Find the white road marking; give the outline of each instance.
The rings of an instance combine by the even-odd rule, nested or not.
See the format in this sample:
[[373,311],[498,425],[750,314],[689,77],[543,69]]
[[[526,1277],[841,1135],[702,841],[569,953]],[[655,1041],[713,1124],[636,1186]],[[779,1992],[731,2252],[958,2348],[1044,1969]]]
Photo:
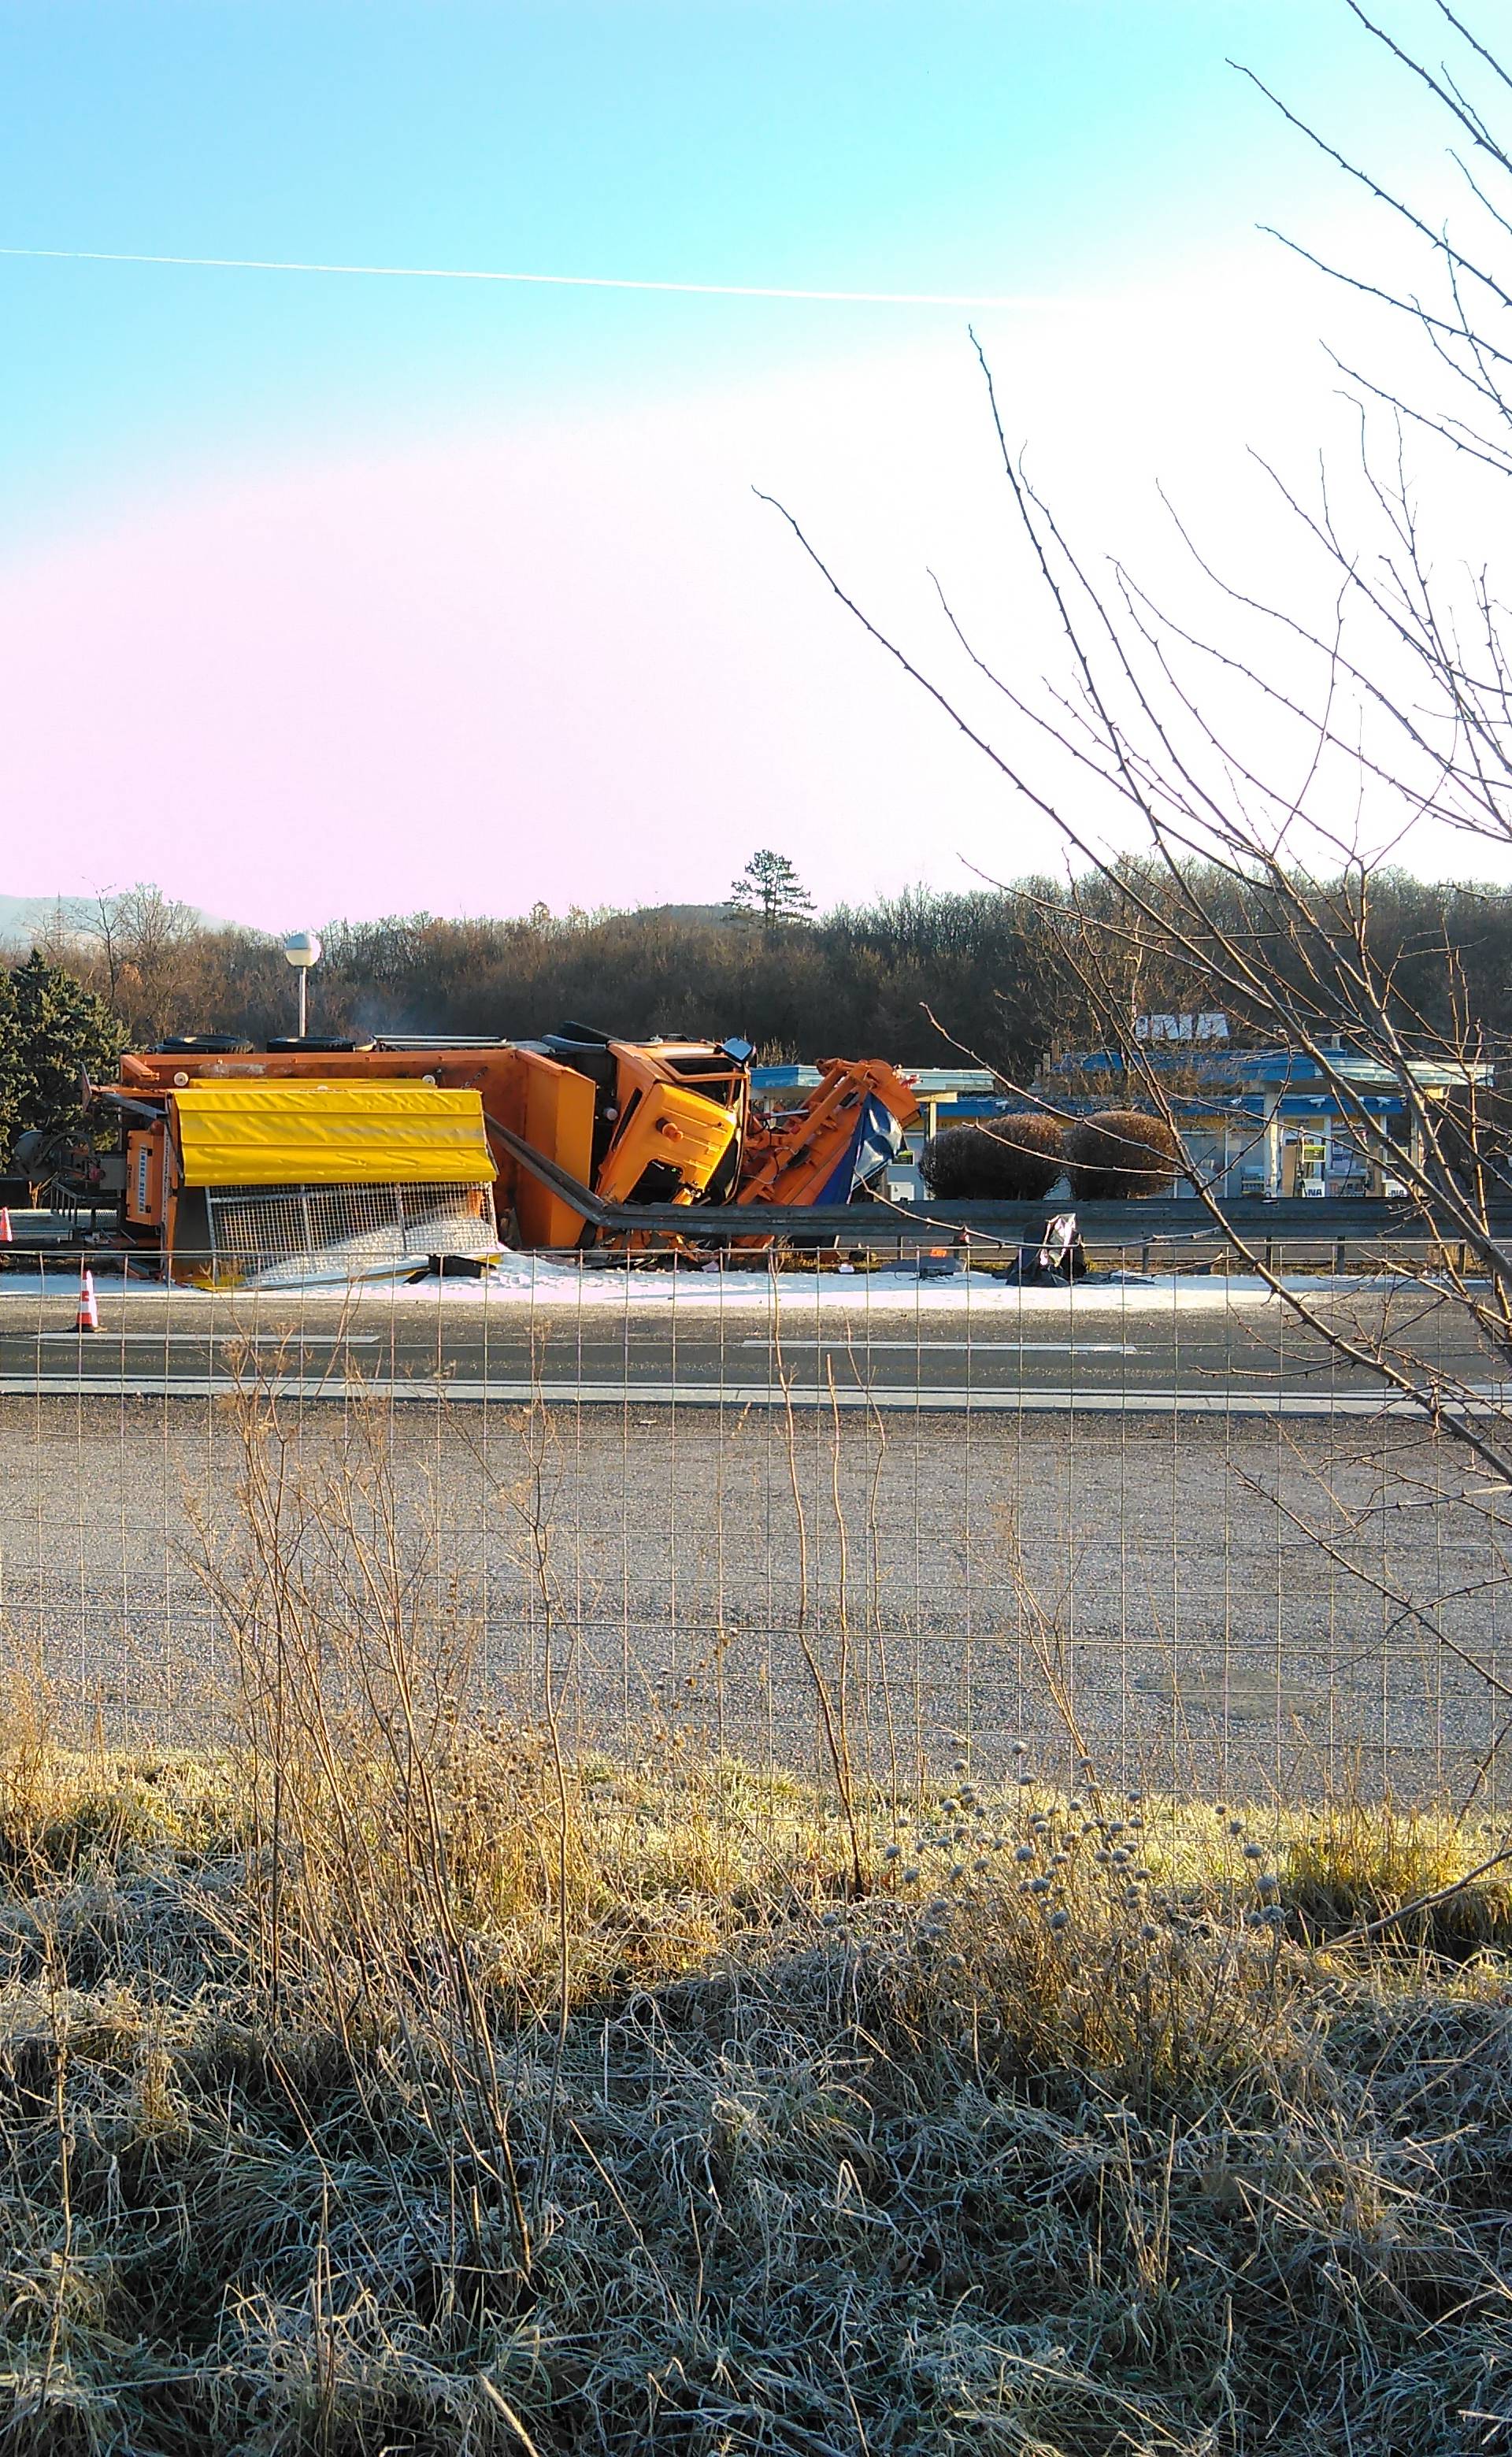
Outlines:
[[739,1343],[742,1347],[784,1352],[817,1350],[866,1354],[884,1352],[910,1353],[917,1351],[967,1353],[1047,1354],[1052,1353],[1134,1355],[1141,1352],[1131,1343],[1066,1340],[938,1339],[881,1339],[838,1333],[819,1338],[745,1339]]
[[99,1338],[113,1345],[213,1345],[285,1347],[292,1344],[333,1343],[347,1345],[380,1345],[379,1335],[347,1333],[339,1330],[323,1332],[312,1327],[299,1332],[217,1333],[174,1328],[160,1332],[103,1329],[97,1332],[72,1331],[42,1331],[30,1335],[39,1342]]
[[[978,1391],[948,1387],[791,1388],[769,1382],[740,1386],[535,1381],[451,1381],[445,1378],[362,1380],[279,1378],[262,1386],[270,1394],[292,1399],[526,1406],[532,1404],[746,1410],[792,1406],[894,1413],[998,1414],[1007,1413],[1168,1414],[1220,1416],[1427,1417],[1428,1407],[1365,1391],[1322,1394],[1293,1393],[1195,1393],[1158,1388],[1132,1392],[1098,1387]],[[0,1394],[63,1397],[211,1398],[229,1395],[236,1386],[220,1376],[0,1375]],[[1460,1415],[1503,1412],[1512,1400],[1512,1384],[1474,1385],[1441,1412]]]

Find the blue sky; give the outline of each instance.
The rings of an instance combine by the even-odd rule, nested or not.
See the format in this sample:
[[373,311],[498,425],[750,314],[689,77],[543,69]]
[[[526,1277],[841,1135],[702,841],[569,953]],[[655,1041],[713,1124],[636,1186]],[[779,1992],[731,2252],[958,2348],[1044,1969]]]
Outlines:
[[[1308,235],[1367,227],[1371,214],[1225,63],[1245,58],[1302,109],[1398,162],[1426,159],[1415,95],[1333,0],[703,0],[703,5],[251,0],[0,6],[0,245],[446,266],[846,289],[1033,295],[1053,305],[1037,322],[999,320],[1010,363],[1022,347],[1024,417],[1053,435],[1064,423],[1049,377],[1066,341],[1052,302],[1086,320],[1159,294],[1184,325],[1254,283],[1285,324],[1284,351],[1311,344],[1322,309],[1253,225],[1276,217]],[[404,595],[404,558],[436,530],[435,469],[494,444],[503,477],[474,476],[491,505],[516,461],[557,518],[604,455],[645,467],[645,434],[742,435],[696,506],[664,471],[628,538],[597,496],[587,509],[628,592],[658,562],[656,509],[676,538],[716,500],[745,521],[748,484],[788,466],[820,512],[837,465],[795,455],[795,439],[848,429],[872,468],[872,513],[850,507],[857,533],[907,499],[928,506],[929,399],[945,436],[972,382],[960,312],[0,258],[7,368],[0,468],[0,566],[18,625],[31,602],[53,608],[63,659],[69,586],[104,600],[86,650],[109,683],[133,634],[131,556],[153,568],[152,527],[248,530],[292,521],[307,543],[289,590],[311,604],[349,549],[339,520],[321,566],[321,505],[345,501],[358,469],[397,505],[389,581]],[[168,694],[152,736],[123,737],[93,778],[29,754],[6,797],[78,832],[74,868],[149,870],[201,900],[249,899],[254,874],[205,859]],[[407,633],[355,655],[349,630],[328,642],[333,690],[352,698],[325,731],[307,798],[298,789],[311,712],[291,720],[279,772],[294,857],[313,827],[362,828],[358,783],[343,816],[334,760],[414,656]],[[719,893],[728,859],[679,855],[676,826],[638,871],[613,830],[593,851],[609,896]],[[823,712],[805,705],[785,733],[781,674],[771,671],[766,731],[782,754],[741,807],[739,853],[768,802],[819,793],[802,768]],[[396,805],[383,818],[388,852],[354,900],[466,901],[466,861],[431,895]],[[831,866],[816,852],[819,886],[897,885],[921,857],[889,818],[870,883],[857,878],[868,824],[861,795]],[[696,807],[673,731],[622,743],[640,810]],[[510,654],[529,620],[498,601],[493,568],[465,578],[466,513],[456,511],[445,623],[471,589]],[[548,748],[537,746],[509,807],[571,818],[589,788],[580,774],[553,791]],[[0,857],[0,889],[51,889],[57,856],[28,828]],[[731,666],[750,653],[739,620],[760,575],[741,570],[738,523],[727,561]],[[445,786],[465,833],[487,827],[476,776],[503,754],[479,745],[473,770]],[[203,569],[179,608],[185,656],[221,611]],[[1170,353],[1125,372],[1149,398],[1169,379],[1177,437],[1184,382]],[[275,734],[289,702],[286,674],[243,671]],[[230,804],[267,789],[227,741]],[[531,695],[568,707],[578,678],[539,670]],[[705,574],[698,630],[718,647],[720,590]],[[433,717],[438,744],[467,731],[455,702]],[[354,878],[351,860],[308,883],[318,900]],[[1393,0],[1394,21],[1423,26],[1420,0]],[[228,637],[224,660],[256,664],[257,644]],[[906,391],[908,444],[884,430]],[[896,683],[876,672],[877,727]],[[1254,389],[1236,361],[1227,403]],[[86,691],[62,731],[97,705]],[[1116,356],[1093,381],[1123,383]],[[417,698],[411,738],[433,721]]]
[[[1299,220],[1336,196],[1337,181],[1224,64],[1232,53],[1332,117],[1408,120],[1410,97],[1328,0],[698,0],[698,5],[477,5],[187,0],[43,7],[0,9],[0,240],[28,246],[534,270],[808,287],[1094,296],[1170,273],[1236,242],[1282,204]],[[835,309],[12,260],[0,268],[9,345],[4,487],[15,519],[45,522],[77,488],[164,480],[225,452],[283,450],[322,436],[703,382],[713,374],[851,354],[896,337],[900,311]]]

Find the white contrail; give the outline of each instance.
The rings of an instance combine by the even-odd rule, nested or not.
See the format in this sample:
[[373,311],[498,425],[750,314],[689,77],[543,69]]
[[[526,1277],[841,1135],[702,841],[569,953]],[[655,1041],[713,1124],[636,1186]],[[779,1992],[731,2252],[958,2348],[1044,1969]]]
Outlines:
[[989,308],[1002,310],[1041,311],[1086,304],[1041,297],[893,293],[695,282],[562,274],[289,260],[232,259],[190,256],[10,246],[0,246],[0,258],[224,270],[235,270],[567,287],[712,297],[914,307]]

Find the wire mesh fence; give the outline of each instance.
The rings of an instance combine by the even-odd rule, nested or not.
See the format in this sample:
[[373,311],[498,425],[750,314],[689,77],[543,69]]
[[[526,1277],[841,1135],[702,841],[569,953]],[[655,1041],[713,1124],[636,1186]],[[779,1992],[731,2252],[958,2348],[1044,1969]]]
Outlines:
[[327,1186],[229,1186],[206,1189],[207,1256],[212,1269],[266,1276],[271,1270],[296,1286],[310,1277],[352,1276],[375,1266],[440,1254],[480,1258],[498,1246],[491,1185],[361,1184]]
[[[99,1265],[99,1332],[74,1328],[81,1256],[61,1249],[0,1275],[0,1622],[14,1662],[43,1679],[63,1725],[133,1746],[188,1745],[227,1727],[246,1616],[270,1609],[269,1540],[340,1582],[357,1511],[425,1647],[466,1683],[466,1714],[557,1720],[580,1752],[715,1755],[833,1784],[916,1791],[959,1760],[1009,1782],[1021,1765],[1071,1785],[1084,1759],[1127,1790],[1289,1803],[1356,1792],[1494,1817],[1504,1806],[1512,1657],[1503,1621],[1507,1502],[1461,1446],[1265,1291],[1234,1279],[1093,1277],[1074,1289],[1014,1289],[985,1270],[787,1270],[665,1258],[661,1268],[594,1268],[587,1258],[512,1258],[487,1277],[280,1290],[177,1289]],[[1414,1354],[1499,1409],[1493,1368],[1452,1303],[1412,1289]],[[1318,1301],[1378,1318],[1402,1292],[1335,1283]],[[274,1538],[248,1507],[258,1478],[282,1497]]]

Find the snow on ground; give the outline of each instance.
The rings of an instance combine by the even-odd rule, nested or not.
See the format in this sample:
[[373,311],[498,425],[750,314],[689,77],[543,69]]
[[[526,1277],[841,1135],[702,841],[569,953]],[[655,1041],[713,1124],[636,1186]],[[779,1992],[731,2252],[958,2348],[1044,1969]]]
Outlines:
[[[680,1265],[675,1270],[607,1270],[550,1256],[508,1254],[483,1279],[317,1278],[234,1290],[173,1291],[188,1307],[249,1295],[267,1303],[327,1298],[341,1303],[491,1311],[541,1308],[643,1314],[756,1312],[842,1316],[886,1311],[1061,1320],[1250,1310],[1277,1302],[1265,1280],[1238,1275],[1094,1275],[1071,1287],[1020,1288],[978,1271],[923,1278],[910,1270],[811,1273],[701,1270]],[[10,1307],[72,1293],[77,1288],[76,1266],[61,1264],[44,1272],[0,1274],[0,1322]],[[1285,1279],[1283,1286],[1318,1298],[1398,1285],[1391,1279],[1308,1276]],[[121,1279],[106,1268],[96,1275],[97,1295],[106,1303],[121,1294]],[[162,1283],[142,1279],[131,1283],[131,1293],[162,1297]]]
[[[1275,1301],[1262,1280],[1172,1275],[1135,1282],[1094,1277],[1070,1288],[1020,1288],[976,1272],[926,1278],[910,1271],[823,1273],[581,1270],[544,1257],[513,1257],[487,1281],[355,1288],[353,1297],[434,1305],[530,1305],[624,1312],[740,1311],[863,1314],[881,1311],[1061,1317],[1198,1311]],[[1357,1282],[1327,1282],[1328,1292],[1362,1285]],[[1318,1292],[1316,1279],[1295,1283]]]

